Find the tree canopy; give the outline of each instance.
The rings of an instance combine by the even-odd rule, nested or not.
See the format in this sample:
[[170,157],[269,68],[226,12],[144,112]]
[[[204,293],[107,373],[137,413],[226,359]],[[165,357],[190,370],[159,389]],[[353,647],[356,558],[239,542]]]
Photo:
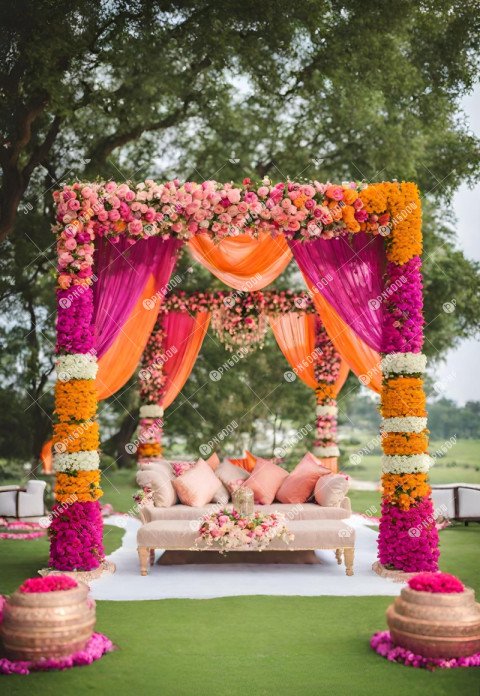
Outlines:
[[[4,0],[0,5],[3,32],[0,41],[0,119],[2,126],[0,205],[0,295],[5,314],[0,329],[2,353],[0,396],[29,432],[15,446],[36,454],[50,426],[54,311],[54,245],[49,228],[53,214],[51,192],[65,180],[104,178],[141,180],[147,178],[242,180],[243,176],[327,180],[358,179],[373,180],[404,179],[418,181],[424,201],[426,352],[434,358],[479,328],[478,267],[455,246],[455,222],[449,214],[449,200],[460,183],[478,180],[480,144],[472,134],[458,103],[478,79],[479,16],[475,2],[447,0],[379,2],[372,0],[286,2],[282,0],[173,1],[111,0],[94,3],[83,0]],[[226,406],[228,380],[221,380],[215,401]],[[258,353],[258,367],[272,384],[276,377]],[[211,282],[195,269],[190,281]],[[447,313],[441,307],[455,298],[455,311]],[[293,410],[300,414],[301,390]],[[200,379],[202,361],[192,379]],[[214,422],[204,429],[218,430]]]

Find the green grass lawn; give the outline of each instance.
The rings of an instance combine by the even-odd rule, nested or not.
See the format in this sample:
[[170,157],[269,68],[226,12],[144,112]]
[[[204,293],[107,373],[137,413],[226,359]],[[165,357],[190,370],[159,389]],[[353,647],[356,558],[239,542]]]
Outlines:
[[[431,673],[389,663],[376,655],[368,646],[372,632],[385,629],[385,610],[392,601],[390,597],[286,597],[255,596],[204,600],[170,600],[135,602],[97,602],[97,629],[107,634],[119,646],[117,650],[91,666],[60,673],[35,673],[26,678],[18,676],[4,677],[5,693],[23,695],[29,694],[79,696],[96,693],[119,696],[129,696],[139,690],[146,695],[185,696],[384,696],[386,690],[393,696],[469,696],[478,693],[478,670],[456,670]],[[458,526],[441,531],[441,569],[458,575],[480,595],[478,552],[480,525]],[[48,542],[44,539],[27,542],[0,541],[0,593],[12,592],[27,576],[34,576],[39,568],[46,565]],[[133,472],[119,471],[104,478],[105,502],[111,502],[118,511],[131,508],[131,494],[135,487]],[[380,501],[377,492],[354,491],[351,495],[354,509],[363,512]],[[105,529],[105,544],[108,552],[115,550],[124,531],[107,525]]]

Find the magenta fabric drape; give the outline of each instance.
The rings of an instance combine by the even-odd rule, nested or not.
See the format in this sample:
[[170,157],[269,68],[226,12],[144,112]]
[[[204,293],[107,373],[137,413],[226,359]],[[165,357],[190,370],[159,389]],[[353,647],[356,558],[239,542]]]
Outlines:
[[[133,245],[123,238],[114,243],[106,238],[98,238],[95,243],[95,259],[94,272],[96,279],[93,285],[94,301],[94,310],[93,321],[95,328],[95,345],[98,359],[108,350],[131,313],[151,273],[156,278],[155,293],[164,294],[176,261],[177,252],[182,242],[176,239],[165,240],[159,237],[153,237],[149,239],[136,241]],[[157,297],[153,306],[157,308],[160,297]]]
[[346,323],[353,329],[364,342],[376,351],[381,351],[382,345],[383,306],[382,293],[384,291],[383,278],[386,261],[385,256],[385,240],[380,236],[372,236],[362,232],[351,235],[330,239],[318,239],[307,242],[293,240],[289,242],[295,258],[301,270],[308,278],[310,282],[329,303]]

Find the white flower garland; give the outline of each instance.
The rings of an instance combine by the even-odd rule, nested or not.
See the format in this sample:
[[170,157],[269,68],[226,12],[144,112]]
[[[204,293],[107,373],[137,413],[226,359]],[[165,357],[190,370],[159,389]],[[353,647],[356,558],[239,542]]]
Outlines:
[[313,454],[318,457],[335,457],[340,455],[340,452],[337,446],[329,446],[327,447],[317,446],[313,448]]
[[432,463],[432,459],[429,455],[423,454],[419,454],[415,455],[382,455],[382,472],[386,474],[427,473]]
[[96,356],[89,353],[85,354],[72,354],[59,356],[56,361],[55,367],[58,380],[65,382],[74,379],[95,379],[97,374],[98,368]]
[[426,356],[422,353],[416,353],[409,352],[405,353],[393,353],[385,355],[381,361],[381,367],[383,375],[394,374],[423,374],[426,369]]
[[140,418],[152,418],[163,417],[164,411],[162,407],[158,405],[154,404],[145,404],[140,407]]
[[338,412],[338,408],[337,406],[329,405],[317,405],[316,408],[316,415],[319,416],[337,416]]
[[411,417],[403,417],[383,418],[381,424],[381,430],[385,432],[406,432],[421,433],[427,426],[427,417],[417,417],[413,416]]
[[65,472],[70,470],[79,471],[90,471],[99,469],[100,459],[98,452],[94,450],[95,451],[82,451],[69,453],[55,454],[53,458],[53,468],[55,472]]

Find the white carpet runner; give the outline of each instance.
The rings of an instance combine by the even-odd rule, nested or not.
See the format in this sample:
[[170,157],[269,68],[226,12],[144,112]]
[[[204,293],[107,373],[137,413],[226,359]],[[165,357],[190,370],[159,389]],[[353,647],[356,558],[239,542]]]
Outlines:
[[[148,576],[141,577],[136,547],[136,535],[140,522],[132,517],[122,516],[111,516],[106,523],[125,528],[122,546],[107,558],[117,565],[114,575],[105,575],[90,583],[93,597],[100,600],[152,600],[172,598],[184,598],[203,599],[228,596],[247,595],[345,596],[398,595],[402,585],[380,577],[370,568],[377,557],[376,540],[378,533],[367,527],[368,521],[358,515],[354,515],[347,521],[356,531],[356,545],[354,569],[355,574],[351,577],[345,576],[345,567],[337,564],[333,551],[316,551],[321,563],[317,565],[263,565],[255,564],[207,565],[151,566]],[[161,552],[157,551],[157,560]],[[105,535],[109,534],[106,526]]]

